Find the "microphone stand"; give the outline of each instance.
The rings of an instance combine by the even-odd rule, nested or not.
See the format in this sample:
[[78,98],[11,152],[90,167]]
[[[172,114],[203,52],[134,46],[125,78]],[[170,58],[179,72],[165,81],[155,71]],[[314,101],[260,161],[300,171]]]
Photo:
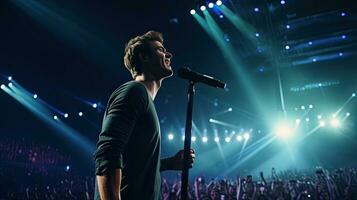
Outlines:
[[188,103],[186,119],[185,135],[184,146],[184,164],[181,177],[181,200],[187,200],[188,191],[188,187],[189,167],[189,157],[191,146],[191,137],[192,121],[193,103],[193,99],[195,91],[194,86],[195,82],[191,81],[189,81],[188,94]]

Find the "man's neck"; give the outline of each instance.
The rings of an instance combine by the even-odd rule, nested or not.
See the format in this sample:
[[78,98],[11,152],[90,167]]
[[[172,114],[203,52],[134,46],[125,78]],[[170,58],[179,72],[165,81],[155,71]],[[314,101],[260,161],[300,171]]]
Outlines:
[[147,78],[143,75],[140,75],[135,78],[135,81],[137,81],[143,84],[146,88],[149,94],[153,101],[155,98],[157,93],[161,86],[162,80],[163,79],[157,80],[152,80]]

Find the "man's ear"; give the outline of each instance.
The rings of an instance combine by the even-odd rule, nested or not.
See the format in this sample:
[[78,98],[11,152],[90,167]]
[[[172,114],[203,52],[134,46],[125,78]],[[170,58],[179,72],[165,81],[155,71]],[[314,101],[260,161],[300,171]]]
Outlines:
[[140,54],[138,56],[140,61],[143,62],[148,62],[149,60],[149,56],[142,53],[138,53]]

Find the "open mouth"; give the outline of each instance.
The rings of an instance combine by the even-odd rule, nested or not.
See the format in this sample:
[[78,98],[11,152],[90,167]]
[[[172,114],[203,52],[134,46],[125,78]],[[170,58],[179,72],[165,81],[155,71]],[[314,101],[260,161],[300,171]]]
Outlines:
[[170,66],[171,63],[169,59],[165,59],[165,64],[168,66]]

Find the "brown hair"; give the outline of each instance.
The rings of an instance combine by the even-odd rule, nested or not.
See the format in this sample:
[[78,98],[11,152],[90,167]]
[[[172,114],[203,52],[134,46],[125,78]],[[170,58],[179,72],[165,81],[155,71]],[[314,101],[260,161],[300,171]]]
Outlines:
[[142,71],[141,70],[141,64],[138,57],[139,57],[139,53],[143,53],[148,54],[150,53],[149,44],[150,41],[158,41],[163,44],[163,37],[161,33],[154,31],[149,31],[145,33],[129,40],[125,47],[124,56],[124,64],[125,66],[129,71],[134,79],[137,75],[141,75]]

